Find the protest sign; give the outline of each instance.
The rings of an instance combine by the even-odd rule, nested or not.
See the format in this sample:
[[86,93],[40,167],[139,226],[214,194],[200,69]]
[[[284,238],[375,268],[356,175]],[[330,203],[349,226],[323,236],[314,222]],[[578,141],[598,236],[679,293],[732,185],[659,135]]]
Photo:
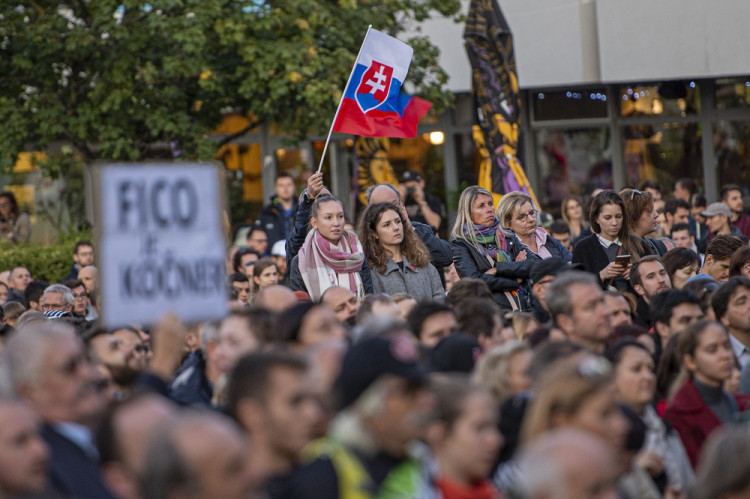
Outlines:
[[186,323],[218,318],[225,314],[227,301],[224,239],[222,228],[223,191],[218,168],[211,164],[116,164],[97,167],[93,173],[93,202],[95,209],[95,228],[98,245],[98,260],[103,320],[107,326],[130,323],[154,324],[168,311],[174,312]]

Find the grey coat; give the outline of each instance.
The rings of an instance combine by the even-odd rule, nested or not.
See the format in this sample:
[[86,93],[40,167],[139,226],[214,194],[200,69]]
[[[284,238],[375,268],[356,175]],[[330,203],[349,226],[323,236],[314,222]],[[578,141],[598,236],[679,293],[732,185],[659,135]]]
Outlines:
[[417,301],[442,300],[445,295],[438,272],[432,264],[422,267],[416,267],[409,263],[407,257],[403,256],[404,270],[401,270],[396,262],[389,258],[385,272],[381,274],[371,267],[370,270],[374,292],[390,295],[403,292],[407,293],[414,297]]

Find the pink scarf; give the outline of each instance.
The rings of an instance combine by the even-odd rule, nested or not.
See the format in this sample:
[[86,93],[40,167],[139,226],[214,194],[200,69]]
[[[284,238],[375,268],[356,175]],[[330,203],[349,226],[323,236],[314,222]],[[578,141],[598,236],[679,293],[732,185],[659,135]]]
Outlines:
[[354,233],[344,231],[337,245],[333,245],[321,235],[316,229],[312,229],[308,234],[304,243],[299,252],[298,264],[300,273],[310,296],[313,301],[319,301],[324,291],[330,287],[339,285],[348,288],[359,298],[363,297],[364,290],[359,273],[364,261],[364,254],[360,243]]

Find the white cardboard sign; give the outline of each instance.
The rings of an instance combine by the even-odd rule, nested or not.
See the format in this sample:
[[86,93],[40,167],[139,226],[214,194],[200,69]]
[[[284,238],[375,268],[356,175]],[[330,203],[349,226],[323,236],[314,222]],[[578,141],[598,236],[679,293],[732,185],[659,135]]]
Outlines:
[[224,239],[222,228],[222,185],[217,167],[211,164],[117,164],[98,167],[94,177],[95,205],[97,209],[98,260],[104,324],[109,327],[127,323],[155,324],[168,311],[174,312],[185,322],[194,322],[222,317],[225,313],[227,300]]

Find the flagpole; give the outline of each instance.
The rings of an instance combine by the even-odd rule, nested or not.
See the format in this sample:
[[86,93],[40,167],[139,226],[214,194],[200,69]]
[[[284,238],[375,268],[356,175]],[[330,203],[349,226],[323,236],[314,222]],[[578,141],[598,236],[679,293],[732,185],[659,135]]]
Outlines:
[[[342,94],[332,123],[325,143],[317,173],[321,172],[324,160],[333,130],[333,126],[335,125],[345,95]],[[363,48],[373,25],[368,25],[368,29],[352,68],[350,75],[345,86],[344,93],[348,87],[356,67]]]

